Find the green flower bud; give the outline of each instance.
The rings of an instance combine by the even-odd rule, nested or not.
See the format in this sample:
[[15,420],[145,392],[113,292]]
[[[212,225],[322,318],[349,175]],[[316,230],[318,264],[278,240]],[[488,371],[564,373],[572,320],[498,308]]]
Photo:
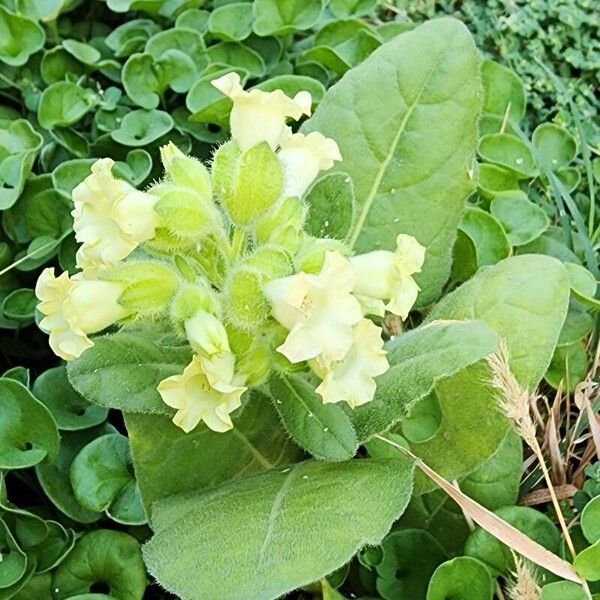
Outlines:
[[272,369],[273,355],[269,335],[258,335],[254,332],[249,333],[234,327],[229,323],[226,328],[231,348],[234,353],[238,357],[236,367],[239,373],[245,376],[246,380],[246,385],[250,387],[262,384],[267,380]]
[[165,229],[175,238],[187,242],[200,240],[216,230],[219,226],[219,219],[216,207],[212,202],[190,188],[164,184],[155,187],[152,193],[160,197],[154,205],[154,210],[161,217]]
[[218,149],[214,157],[212,174],[216,194],[220,199],[232,220],[237,225],[244,226],[263,214],[267,209],[275,203],[281,194],[284,182],[283,169],[278,159],[267,143],[261,143],[243,152],[235,142],[231,141],[225,144]]
[[255,228],[256,239],[259,244],[269,243],[278,245],[293,253],[297,252],[301,245],[303,237],[303,229],[306,213],[306,206],[299,198],[289,197],[279,202],[256,223]]
[[174,299],[171,306],[171,317],[174,323],[179,326],[185,321],[191,318],[199,311],[204,311],[215,314],[219,314],[219,304],[215,294],[206,283],[202,279],[198,279],[197,283],[193,284],[186,284],[180,287],[179,292]]
[[183,153],[170,141],[168,144],[160,148],[161,159],[167,176],[169,178],[178,185],[192,189],[207,201],[210,201],[212,194],[212,188],[210,174],[208,170],[198,159],[188,156]]
[[234,326],[244,331],[253,331],[268,318],[270,311],[270,306],[262,290],[264,275],[254,268],[242,265],[231,272],[224,291],[224,306],[226,319]]
[[245,260],[244,264],[254,268],[264,275],[266,280],[269,280],[293,274],[293,265],[289,254],[284,250],[276,246],[264,246],[259,248],[256,252]]
[[148,317],[155,316],[164,311],[172,300],[180,285],[180,280],[177,274],[166,264],[155,261],[132,260],[127,262],[121,263],[108,271],[102,279],[110,281],[119,282],[124,285],[124,289],[119,299],[119,304],[125,308],[141,316]]
[[342,241],[327,238],[309,238],[301,249],[295,259],[297,270],[309,273],[319,273],[323,265],[326,251],[337,251],[346,256],[350,255],[350,251]]

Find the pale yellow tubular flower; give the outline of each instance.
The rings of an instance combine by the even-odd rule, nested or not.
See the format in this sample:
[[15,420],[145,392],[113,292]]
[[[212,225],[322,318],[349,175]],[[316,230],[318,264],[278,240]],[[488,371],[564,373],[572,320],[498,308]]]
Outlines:
[[388,300],[385,308],[390,312],[399,316],[405,321],[416,300],[420,289],[413,278],[413,274],[420,272],[425,258],[425,248],[413,237],[405,234],[401,234],[396,237],[397,247],[395,252],[381,250],[351,257],[350,261],[354,270],[355,280],[353,291],[358,295],[377,299]]
[[318,358],[325,363],[343,358],[352,344],[353,338],[352,328],[362,317],[360,302],[351,294],[354,283],[353,271],[349,261],[337,251],[326,253],[322,269],[318,276],[301,272],[295,275],[271,281],[265,285],[264,292],[271,305],[273,317],[290,331],[284,343],[277,350],[293,363]]
[[367,319],[363,319],[354,328],[353,344],[345,357],[341,360],[334,362],[327,370],[317,363],[310,364],[313,368],[323,379],[322,383],[316,388],[316,392],[322,396],[324,403],[335,403],[345,401],[353,408],[372,401],[376,390],[376,384],[373,378],[386,372],[390,368],[383,349],[383,340],[381,336],[381,329]]
[[55,277],[53,268],[46,268],[40,275],[37,282],[35,292],[39,300],[38,309],[44,316],[40,323],[40,327],[49,334],[49,343],[55,354],[67,361],[73,360],[78,357],[87,349],[94,345],[88,335],[102,330],[129,315],[128,311],[117,302],[123,289],[120,283],[85,279],[76,277],[70,278],[67,272],[63,272],[59,277]]
[[233,106],[230,117],[230,123],[232,138],[238,143],[242,150],[246,150],[262,142],[267,142],[272,150],[276,149],[284,132],[287,118],[298,120],[304,115],[310,115],[312,102],[310,93],[303,91],[298,93],[293,99],[288,97],[280,90],[269,92],[256,89],[245,91],[240,82],[240,76],[236,73],[229,73],[211,82],[214,87],[233,100]]
[[97,160],[91,167],[91,174],[73,190],[74,211],[73,211],[75,238],[81,245],[77,253],[77,266],[85,271],[87,275],[94,276],[99,267],[112,265],[128,256],[139,244],[153,237],[158,223],[158,216],[153,209],[156,198],[151,195],[137,190],[126,182],[115,178],[112,173],[114,162],[108,158]]
[[189,342],[195,352],[201,352],[209,356],[215,354],[221,354],[230,350],[227,333],[222,323],[211,313],[204,311],[199,311],[192,317],[186,320],[184,324],[186,335]]
[[233,428],[230,414],[241,405],[241,396],[247,388],[242,385],[241,378],[234,375],[235,358],[231,352],[226,352],[209,358],[195,355],[182,374],[169,377],[160,382],[157,389],[165,404],[178,410],[173,418],[173,423],[187,433],[191,431],[202,421],[212,430],[218,432],[225,432]]
[[318,132],[313,132],[306,135],[299,133],[292,133],[290,129],[286,128],[280,142],[280,149],[277,155],[284,168],[284,198],[293,196],[301,198],[320,172],[331,169],[336,161],[341,161],[342,157],[338,145],[333,139],[327,138]]

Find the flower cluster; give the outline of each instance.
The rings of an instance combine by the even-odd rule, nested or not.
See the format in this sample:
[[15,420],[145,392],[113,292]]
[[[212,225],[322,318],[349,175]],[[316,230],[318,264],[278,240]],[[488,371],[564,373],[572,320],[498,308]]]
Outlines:
[[77,274],[55,276],[53,268],[43,271],[36,286],[42,328],[49,333],[52,350],[65,360],[74,360],[95,343],[89,336],[114,325],[122,326],[145,319],[164,320],[193,350],[192,362],[181,373],[161,381],[157,389],[164,403],[176,410],[173,422],[188,433],[201,422],[219,433],[233,428],[231,413],[241,406],[242,395],[249,388],[264,383],[274,370],[310,369],[321,380],[316,390],[326,404],[344,401],[354,407],[374,399],[376,377],[388,369],[381,330],[367,315],[383,316],[386,310],[406,319],[419,290],[412,276],[421,270],[425,250],[412,236],[398,235],[396,251],[376,251],[354,257],[342,242],[313,238],[304,231],[306,212],[304,196],[320,172],[330,169],[342,158],[337,143],[318,133],[294,133],[286,123],[311,113],[311,96],[303,91],[291,99],[281,91],[243,90],[238,74],[232,73],[213,81],[213,85],[233,101],[230,120],[232,139],[216,151],[210,168],[169,144],[160,149],[166,176],[143,192],[114,177],[112,159],[100,159],[91,167],[91,174],[73,190],[75,236],[78,243]]

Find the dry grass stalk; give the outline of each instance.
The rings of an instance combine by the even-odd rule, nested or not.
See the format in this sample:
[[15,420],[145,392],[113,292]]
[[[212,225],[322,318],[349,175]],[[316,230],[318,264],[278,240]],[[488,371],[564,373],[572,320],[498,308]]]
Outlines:
[[536,579],[535,574],[528,562],[515,555],[515,570],[512,575],[512,579],[508,582],[507,589],[508,598],[511,600],[541,600],[541,591]]
[[568,548],[574,558],[576,554],[551,478],[545,462],[544,457],[536,436],[536,428],[531,416],[530,405],[530,394],[522,388],[510,370],[508,358],[508,352],[505,342],[501,341],[496,351],[487,359],[492,375],[491,383],[499,392],[498,405],[516,431],[532,450],[538,459],[560,525]]

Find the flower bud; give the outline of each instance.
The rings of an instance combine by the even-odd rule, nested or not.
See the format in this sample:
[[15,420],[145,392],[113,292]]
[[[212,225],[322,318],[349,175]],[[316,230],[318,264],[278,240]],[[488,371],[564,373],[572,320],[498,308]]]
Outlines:
[[198,311],[195,315],[185,321],[184,326],[187,338],[192,348],[195,352],[202,353],[208,356],[215,354],[219,354],[230,350],[227,334],[223,325],[213,314],[205,311]]
[[262,289],[262,284],[264,277],[257,269],[247,266],[240,266],[231,272],[224,291],[224,301],[225,315],[232,325],[244,331],[253,331],[265,321],[269,315],[270,308]]
[[154,207],[157,214],[163,219],[163,228],[167,230],[175,240],[191,243],[196,243],[219,227],[219,218],[216,207],[211,200],[204,197],[190,188],[161,183],[150,192],[158,197]]
[[189,188],[196,192],[203,198],[208,201],[212,198],[212,188],[210,174],[207,168],[197,159],[186,155],[177,148],[173,142],[170,142],[166,145],[161,147],[160,152],[162,161],[167,177],[177,185]]
[[283,169],[276,156],[266,143],[259,144],[243,152],[235,142],[228,142],[219,148],[215,154],[213,164],[213,181],[216,194],[220,199],[232,220],[237,225],[244,226],[254,220],[262,214],[278,200],[283,188]]
[[197,278],[195,284],[186,283],[180,287],[178,292],[172,302],[170,310],[172,320],[178,326],[182,323],[191,318],[199,311],[204,311],[213,314],[220,314],[220,308],[218,300],[215,293],[202,278]]
[[276,205],[257,221],[255,228],[256,239],[259,244],[269,244],[280,246],[292,254],[296,253],[301,247],[304,236],[303,228],[306,215],[306,205],[299,198],[289,197],[279,201]]
[[153,316],[165,310],[177,291],[180,281],[176,273],[165,264],[155,261],[132,261],[122,263],[105,272],[104,276],[108,281],[119,282],[124,288],[119,300],[120,304],[130,311],[142,316]]
[[284,250],[275,246],[264,246],[259,248],[256,252],[245,260],[244,264],[257,269],[268,280],[289,275],[293,272],[293,266],[289,254]]
[[255,334],[242,331],[229,325],[227,331],[231,346],[237,357],[237,371],[245,378],[246,384],[250,387],[260,385],[267,380],[272,369],[273,355],[269,336]]

